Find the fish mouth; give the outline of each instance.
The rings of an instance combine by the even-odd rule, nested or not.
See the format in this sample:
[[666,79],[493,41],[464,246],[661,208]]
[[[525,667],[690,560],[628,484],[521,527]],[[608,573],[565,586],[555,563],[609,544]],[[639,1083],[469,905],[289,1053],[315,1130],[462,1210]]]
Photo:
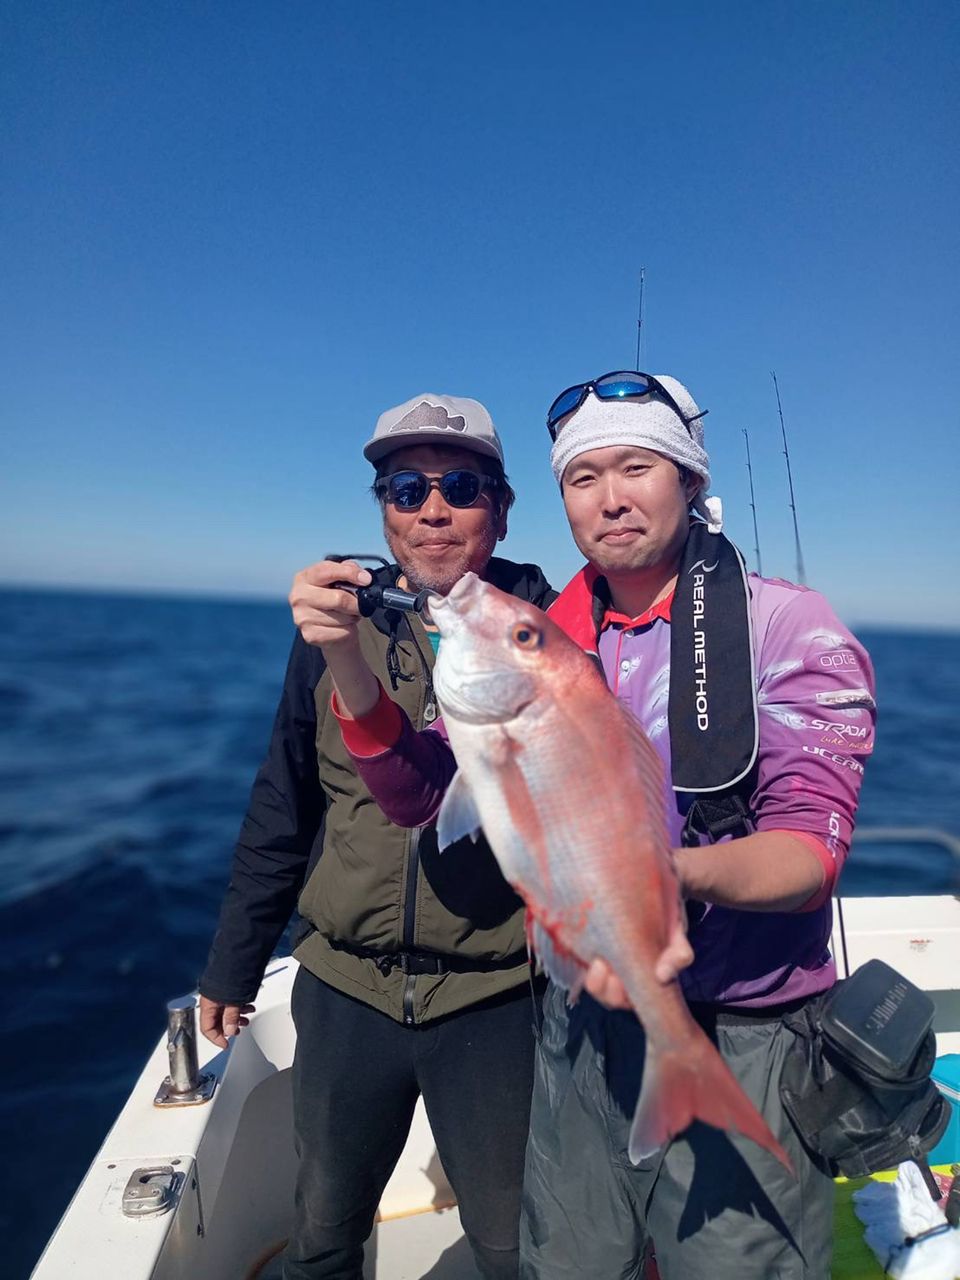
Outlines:
[[482,592],[483,583],[475,573],[469,572],[459,579],[445,596],[431,594],[427,602],[431,618],[443,637],[453,634],[462,623],[469,609],[474,606]]
[[[445,597],[431,595],[428,602],[431,619],[440,631],[442,641],[434,673],[434,687],[445,717],[476,725],[502,724],[512,720],[536,699],[536,684],[529,674],[509,665],[492,662],[487,655],[480,666],[472,643],[471,618],[475,627],[483,606],[484,595],[491,589],[475,573],[469,572],[457,581]],[[459,644],[453,637],[460,635]]]

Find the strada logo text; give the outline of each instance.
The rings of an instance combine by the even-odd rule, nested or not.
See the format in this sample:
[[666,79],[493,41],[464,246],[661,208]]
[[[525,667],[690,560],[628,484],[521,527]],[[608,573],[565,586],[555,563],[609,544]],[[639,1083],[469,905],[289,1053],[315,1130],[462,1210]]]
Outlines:
[[868,731],[866,726],[858,726],[848,723],[830,722],[815,718],[811,720],[811,726],[815,729],[826,731],[856,739],[861,739],[867,736]]
[[870,752],[872,748],[869,728],[865,725],[860,725],[844,722],[812,718],[809,723],[812,728],[821,732],[820,742],[852,752]]
[[695,564],[689,572],[694,573],[693,590],[694,666],[696,722],[699,731],[706,731],[709,727],[709,715],[707,689],[706,640],[703,625],[705,617],[705,595],[704,591],[705,575],[717,568],[718,561],[707,567],[702,559]]

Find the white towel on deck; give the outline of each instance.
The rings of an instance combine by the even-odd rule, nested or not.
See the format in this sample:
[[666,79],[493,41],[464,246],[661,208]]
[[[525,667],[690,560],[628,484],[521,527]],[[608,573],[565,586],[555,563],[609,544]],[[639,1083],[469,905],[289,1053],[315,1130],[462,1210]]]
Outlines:
[[898,1280],[956,1280],[960,1275],[960,1230],[952,1229],[904,1248],[905,1239],[946,1223],[944,1215],[932,1198],[915,1163],[905,1162],[899,1166],[896,1180],[892,1182],[871,1181],[852,1196],[856,1216],[865,1224],[865,1240],[889,1275]]

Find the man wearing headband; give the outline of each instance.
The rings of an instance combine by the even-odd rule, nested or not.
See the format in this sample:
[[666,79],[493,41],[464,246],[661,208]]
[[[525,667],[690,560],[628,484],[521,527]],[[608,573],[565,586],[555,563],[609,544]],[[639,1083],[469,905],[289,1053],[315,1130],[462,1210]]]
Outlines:
[[283,1280],[361,1280],[363,1251],[385,1185],[404,1147],[418,1095],[424,1098],[444,1172],[452,1185],[480,1274],[489,1280],[517,1280],[520,1197],[533,1071],[530,974],[520,900],[504,880],[488,847],[467,840],[439,855],[434,832],[415,832],[392,825],[372,802],[346,751],[330,705],[332,665],[344,646],[360,645],[374,672],[419,727],[436,717],[432,685],[435,637],[418,616],[383,607],[361,620],[353,588],[371,584],[444,593],[469,569],[524,600],[543,605],[555,597],[538,568],[493,557],[514,496],[505,474],[501,442],[487,409],[473,399],[424,394],[382,414],[363,454],[375,469],[373,491],[381,510],[385,540],[396,563],[371,572],[355,563],[320,562],[297,575],[290,598],[298,626],[268,754],[254,785],[208,966],[201,980],[201,1029],[222,1049],[245,1026],[267,963],[295,906],[306,924],[294,953],[300,963],[291,1002],[298,1037],[291,1082],[299,1166],[293,1231],[283,1259]]
[[817,592],[745,574],[741,556],[723,535],[721,501],[706,496],[711,481],[701,411],[686,387],[673,378],[616,373],[561,394],[550,411],[551,463],[575,541],[589,563],[549,610],[552,617],[601,660],[609,687],[639,719],[666,766],[668,828],[684,893],[694,962],[679,978],[692,1010],[790,1157],[796,1178],[756,1144],[698,1123],[637,1169],[626,1158],[627,1137],[642,1074],[643,1034],[618,981],[598,962],[588,978],[588,997],[569,1010],[559,990],[546,993],[528,1152],[521,1250],[526,1274],[547,1280],[576,1271],[597,1276],[637,1275],[645,1240],[652,1237],[662,1277],[807,1277],[826,1280],[831,1270],[833,1182],[811,1160],[782,1108],[777,1082],[791,1033],[781,1019],[837,979],[827,948],[832,924],[830,896],[850,844],[865,759],[874,744],[873,675],[868,656]]
[[[676,379],[625,371],[573,386],[556,398],[548,416],[552,466],[575,542],[588,562],[549,609],[551,617],[601,663],[610,690],[637,717],[665,764],[669,834],[685,899],[694,961],[679,977],[687,1002],[793,1162],[795,1176],[756,1144],[696,1122],[653,1157],[633,1166],[627,1154],[629,1129],[642,1077],[644,1033],[615,976],[598,961],[590,968],[586,993],[570,1008],[560,987],[548,987],[539,1039],[521,1225],[521,1275],[532,1278],[639,1276],[650,1239],[664,1280],[827,1277],[830,1270],[833,1183],[810,1158],[781,1106],[778,1085],[784,1057],[794,1037],[782,1019],[833,984],[830,896],[851,840],[864,761],[872,749],[875,707],[870,659],[817,592],[747,574],[740,554],[722,533],[722,504],[706,495],[711,480],[700,409]],[[399,715],[387,720],[380,695],[379,742],[363,744],[358,732],[377,713],[343,729],[365,783],[396,822],[418,823],[434,816],[417,808],[417,796],[434,796],[452,771],[441,753]]]

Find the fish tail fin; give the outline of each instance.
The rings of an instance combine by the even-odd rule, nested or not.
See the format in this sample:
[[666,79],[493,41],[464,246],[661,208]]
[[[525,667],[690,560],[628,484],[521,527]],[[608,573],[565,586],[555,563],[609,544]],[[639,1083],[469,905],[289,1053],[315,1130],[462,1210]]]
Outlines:
[[769,1151],[793,1174],[791,1161],[706,1035],[696,1026],[696,1035],[681,1046],[658,1050],[648,1039],[642,1086],[630,1131],[628,1153],[633,1164],[652,1155],[670,1139],[684,1131],[695,1119],[725,1131],[734,1130]]

